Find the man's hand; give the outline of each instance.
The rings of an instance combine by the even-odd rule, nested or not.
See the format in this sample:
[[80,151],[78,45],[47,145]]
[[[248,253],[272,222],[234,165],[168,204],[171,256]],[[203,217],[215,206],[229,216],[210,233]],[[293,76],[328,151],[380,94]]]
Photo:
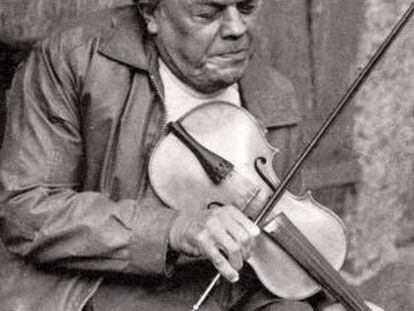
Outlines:
[[176,251],[191,256],[203,256],[211,261],[218,271],[227,279],[231,282],[237,282],[239,278],[238,270],[242,268],[244,261],[249,258],[254,247],[256,238],[260,233],[259,228],[242,213],[232,205],[208,210],[196,211],[192,212],[184,211],[180,212],[173,224],[170,233],[170,247]]
[[[322,309],[321,311],[348,311],[340,304],[332,304]],[[372,303],[368,302],[366,302],[366,303],[371,310],[374,311],[384,311],[383,309],[377,306]]]

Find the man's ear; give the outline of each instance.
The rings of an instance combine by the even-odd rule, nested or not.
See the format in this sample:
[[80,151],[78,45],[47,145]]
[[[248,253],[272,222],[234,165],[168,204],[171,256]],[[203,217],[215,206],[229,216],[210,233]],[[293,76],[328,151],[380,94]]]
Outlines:
[[156,21],[155,14],[157,9],[158,9],[156,5],[155,6],[151,0],[141,0],[139,1],[138,2],[138,9],[141,15],[144,19],[146,23],[148,32],[153,35],[157,34],[158,30],[158,25]]

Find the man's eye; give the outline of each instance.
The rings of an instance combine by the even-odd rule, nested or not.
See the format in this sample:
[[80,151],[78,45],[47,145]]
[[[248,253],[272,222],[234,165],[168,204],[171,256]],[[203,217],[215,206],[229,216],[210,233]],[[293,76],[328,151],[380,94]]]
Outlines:
[[219,13],[217,9],[211,8],[212,9],[207,9],[201,10],[198,12],[197,12],[196,16],[203,19],[210,20],[211,20],[217,17],[218,13]]
[[250,14],[254,12],[258,6],[258,0],[246,0],[248,1],[239,2],[237,5],[238,10],[243,14]]

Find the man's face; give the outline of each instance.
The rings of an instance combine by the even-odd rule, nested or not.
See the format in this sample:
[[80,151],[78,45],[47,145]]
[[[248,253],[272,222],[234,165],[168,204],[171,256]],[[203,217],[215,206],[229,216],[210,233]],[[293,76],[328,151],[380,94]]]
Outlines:
[[253,51],[253,34],[256,20],[261,3],[261,0],[163,0],[154,12],[149,31],[155,35],[155,41],[163,59],[176,75],[185,82],[201,92],[212,92],[236,82],[244,75]]

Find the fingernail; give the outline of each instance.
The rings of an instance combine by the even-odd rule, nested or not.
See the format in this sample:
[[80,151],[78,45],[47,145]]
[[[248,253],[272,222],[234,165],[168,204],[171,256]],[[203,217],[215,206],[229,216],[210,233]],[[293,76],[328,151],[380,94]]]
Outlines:
[[231,281],[233,283],[235,283],[239,281],[239,276],[237,275],[233,277]]

